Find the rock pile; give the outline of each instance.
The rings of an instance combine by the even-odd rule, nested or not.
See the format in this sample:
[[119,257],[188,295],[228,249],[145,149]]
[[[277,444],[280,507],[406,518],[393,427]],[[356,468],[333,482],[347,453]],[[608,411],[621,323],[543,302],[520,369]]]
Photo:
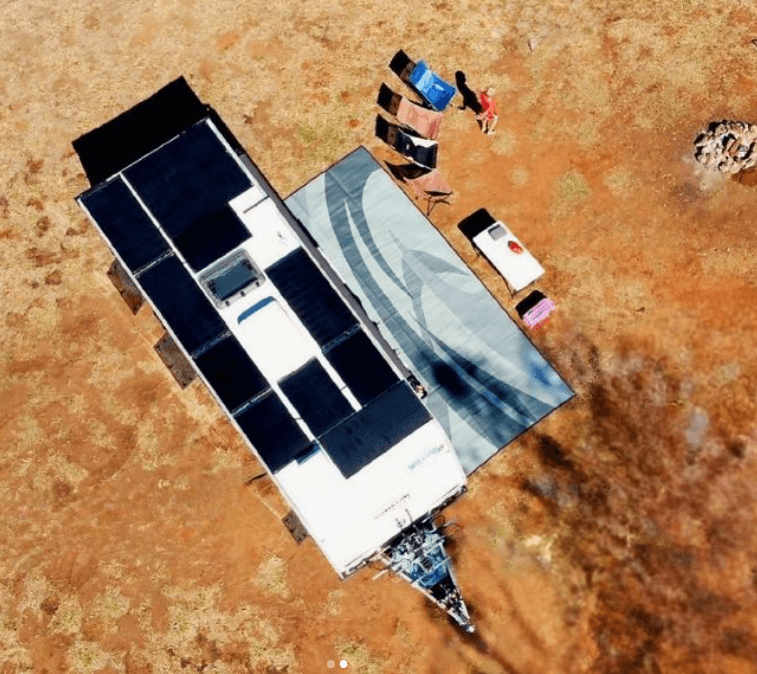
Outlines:
[[695,140],[695,158],[707,167],[726,173],[734,174],[740,171],[754,167],[757,163],[757,125],[735,121],[723,121],[713,122]]

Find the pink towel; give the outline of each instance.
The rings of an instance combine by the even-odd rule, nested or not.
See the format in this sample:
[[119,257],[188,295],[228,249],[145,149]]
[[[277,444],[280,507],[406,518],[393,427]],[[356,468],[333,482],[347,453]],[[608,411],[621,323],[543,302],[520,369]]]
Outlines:
[[547,298],[542,300],[534,307],[524,314],[523,319],[527,326],[533,329],[546,320],[555,308],[555,303],[551,300]]
[[442,118],[442,114],[434,111],[428,110],[414,104],[410,101],[403,97],[398,108],[396,116],[399,121],[416,131],[424,137],[430,140],[437,140]]

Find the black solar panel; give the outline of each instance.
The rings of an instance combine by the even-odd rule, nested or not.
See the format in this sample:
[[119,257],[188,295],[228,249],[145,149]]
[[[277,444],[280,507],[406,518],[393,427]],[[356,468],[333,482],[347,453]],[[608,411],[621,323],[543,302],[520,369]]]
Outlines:
[[279,383],[282,391],[297,410],[314,435],[318,437],[342,421],[355,411],[320,363],[314,359]]
[[399,382],[375,400],[320,438],[320,442],[345,477],[349,478],[401,440],[423,425],[431,418],[430,414],[405,382]]
[[124,182],[119,177],[86,194],[80,199],[132,273],[153,261],[170,249],[168,243],[142,208]]
[[287,465],[311,444],[275,393],[270,392],[235,416],[241,428],[270,470],[276,472]]
[[208,216],[197,221],[188,229],[174,239],[176,246],[191,267],[196,271],[200,271],[235,248],[244,241],[251,237],[249,231],[230,206],[225,205]]
[[201,347],[219,336],[225,331],[226,327],[213,306],[179,260],[172,255],[142,273],[138,280],[187,351],[191,354]]
[[365,405],[396,383],[399,379],[382,355],[370,340],[368,336],[361,330],[351,336],[331,349],[326,354],[327,358],[361,404]]
[[304,250],[300,248],[276,263],[265,271],[317,342],[322,345],[341,335],[355,325],[356,321],[341,298],[332,287]]
[[232,412],[241,405],[268,388],[268,383],[234,336],[230,335],[214,345],[195,359],[196,364],[227,408]]
[[[251,186],[250,180],[210,127],[204,122],[191,127],[184,133],[126,170],[125,175],[150,210],[171,238],[176,239],[198,222],[209,216]],[[212,239],[216,234],[211,229],[198,233],[202,240]]]
[[75,140],[72,144],[79,157],[92,186],[106,179],[175,136],[192,124],[209,114],[209,108],[200,101],[184,79],[180,77],[167,85],[151,96],[107,123]]

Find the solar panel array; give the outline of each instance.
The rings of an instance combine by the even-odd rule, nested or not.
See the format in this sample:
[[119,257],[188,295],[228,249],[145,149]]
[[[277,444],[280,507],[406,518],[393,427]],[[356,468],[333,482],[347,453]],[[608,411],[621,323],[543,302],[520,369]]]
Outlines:
[[398,377],[364,332],[359,330],[340,342],[332,346],[326,353],[327,359],[355,396],[361,405],[367,405],[391,386],[398,381]]
[[109,241],[119,254],[126,266],[136,275],[145,267],[170,251],[169,244],[156,227],[123,180],[119,177],[97,188],[84,197],[82,201]]
[[[81,197],[81,201],[183,347],[187,351],[218,397],[232,414],[240,414],[238,420],[261,452],[271,443],[259,442],[260,432],[252,429],[250,420],[270,416],[269,427],[285,429],[278,452],[299,450],[308,445],[307,440],[240,343],[228,330],[218,312],[176,254],[174,247],[196,272],[207,267],[250,237],[250,233],[227,203],[251,186],[252,182],[205,121],[190,127],[154,152],[143,157],[108,181],[97,186]],[[254,427],[266,426],[259,419]]]
[[277,262],[265,271],[299,318],[314,338],[322,347],[357,326],[357,321],[344,302],[304,250],[299,248]]
[[140,274],[138,278],[143,289],[152,300],[158,310],[190,355],[217,339],[227,331],[227,327],[209,300],[176,256],[172,255],[163,259]]
[[351,415],[354,411],[350,403],[325,370],[318,360],[313,359],[304,366],[294,373],[280,381],[280,386],[282,391],[298,411],[305,422],[315,435],[319,437]]
[[[83,195],[80,199],[180,343],[271,471],[275,472],[312,452],[314,445],[224,321],[199,284],[177,256],[177,250],[195,272],[205,269],[251,237],[249,232],[228,203],[251,186],[251,180],[204,120]],[[320,347],[326,360],[362,406],[357,412],[319,359],[315,358],[277,383],[282,393],[346,478],[351,476],[431,417],[405,382],[401,382],[342,299],[306,251],[300,247],[264,271]]]
[[377,398],[320,438],[321,444],[345,477],[349,478],[405,437],[422,426],[431,419],[431,415],[405,382],[397,382]]
[[298,249],[266,270],[269,277],[322,348],[327,359],[363,407],[355,412],[319,363],[313,361],[280,383],[283,391],[345,477],[350,477],[432,417],[406,383],[401,381],[363,330],[342,299],[303,249]]
[[250,405],[237,415],[236,419],[240,427],[271,471],[276,472],[287,465],[310,446],[310,442],[282,402],[274,392],[270,392]]
[[197,366],[223,403],[232,414],[246,403],[269,388],[268,383],[234,335],[229,335],[217,342],[195,358]]

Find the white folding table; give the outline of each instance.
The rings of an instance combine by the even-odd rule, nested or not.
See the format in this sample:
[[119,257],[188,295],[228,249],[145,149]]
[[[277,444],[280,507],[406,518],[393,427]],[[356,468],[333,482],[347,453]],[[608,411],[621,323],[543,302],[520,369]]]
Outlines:
[[[472,242],[474,246],[484,254],[491,263],[504,278],[513,296],[544,275],[544,269],[539,263],[526,249],[523,245],[501,221],[497,221],[473,237]],[[515,243],[523,252],[513,251],[510,246],[511,241]]]

